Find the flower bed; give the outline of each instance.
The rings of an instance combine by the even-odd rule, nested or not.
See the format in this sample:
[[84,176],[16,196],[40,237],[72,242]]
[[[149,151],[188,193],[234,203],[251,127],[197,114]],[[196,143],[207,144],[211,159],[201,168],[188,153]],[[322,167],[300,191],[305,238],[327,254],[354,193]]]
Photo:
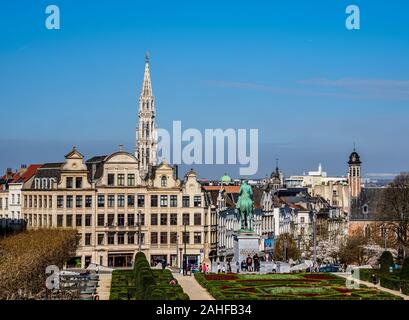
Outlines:
[[331,274],[279,274],[257,275],[247,275],[243,274],[235,275],[216,274],[204,275],[200,273],[196,273],[195,278],[202,286],[206,288],[215,299],[228,300],[240,300],[244,299],[267,300],[313,300],[378,300],[401,299],[400,297],[381,291],[375,288],[370,288],[361,285],[359,289],[353,289],[346,288],[344,279]]

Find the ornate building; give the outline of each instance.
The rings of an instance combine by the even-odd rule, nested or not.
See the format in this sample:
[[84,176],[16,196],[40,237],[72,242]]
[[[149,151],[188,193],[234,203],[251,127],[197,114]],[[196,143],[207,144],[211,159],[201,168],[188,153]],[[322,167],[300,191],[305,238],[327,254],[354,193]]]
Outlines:
[[149,58],[148,53],[146,53],[145,68],[141,94],[139,100],[138,125],[136,129],[136,147],[135,156],[138,161],[138,167],[141,177],[143,178],[148,174],[149,168],[157,164],[157,141],[155,113],[155,103],[152,88],[149,64]]
[[179,180],[177,166],[172,166],[164,162],[156,165],[155,112],[150,77],[148,56],[146,58],[145,71],[139,107],[139,125],[137,131],[137,150],[135,156],[123,150],[122,146],[114,154],[91,157],[88,161],[75,147],[65,156],[64,162],[45,164],[37,169],[35,176],[24,184],[22,191],[22,215],[28,222],[28,228],[75,228],[81,237],[79,247],[75,257],[69,262],[70,266],[86,267],[91,263],[112,267],[129,267],[137,250],[143,251],[152,264],[164,262],[174,266],[181,266],[184,257],[190,264],[197,265],[204,261],[209,261],[209,251],[210,215],[205,204],[204,193],[194,171],[189,171],[183,178]]

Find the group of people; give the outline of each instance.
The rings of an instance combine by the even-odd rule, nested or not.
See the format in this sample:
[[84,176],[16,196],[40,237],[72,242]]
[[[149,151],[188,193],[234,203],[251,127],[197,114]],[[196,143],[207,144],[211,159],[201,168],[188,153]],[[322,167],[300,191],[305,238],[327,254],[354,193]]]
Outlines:
[[204,264],[200,264],[199,267],[199,272],[204,272],[202,273],[208,274],[209,272],[209,266],[207,264],[203,263]]
[[217,263],[217,272],[220,273],[231,273],[232,271],[230,261],[228,261],[227,264],[227,269],[226,266],[223,264],[221,267],[220,263]]
[[244,272],[260,272],[260,259],[257,253],[252,257],[251,258],[250,253],[247,258],[241,262],[241,271]]

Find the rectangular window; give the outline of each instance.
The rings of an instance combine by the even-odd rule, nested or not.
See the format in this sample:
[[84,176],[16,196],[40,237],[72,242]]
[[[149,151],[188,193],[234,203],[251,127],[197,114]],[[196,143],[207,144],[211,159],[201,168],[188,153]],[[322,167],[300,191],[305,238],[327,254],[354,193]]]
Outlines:
[[73,178],[71,177],[67,177],[66,180],[66,188],[68,189],[72,189],[73,187]]
[[158,242],[158,236],[157,232],[151,232],[151,244],[157,244]]
[[91,208],[92,206],[92,196],[90,195],[86,195],[85,200],[85,207],[87,208]]
[[158,215],[156,214],[151,214],[151,225],[157,225],[158,223]]
[[72,227],[73,221],[73,217],[70,213],[70,215],[66,215],[66,226],[68,227]]
[[171,195],[170,198],[170,207],[177,207],[177,195]]
[[177,214],[170,214],[170,225],[177,225]]
[[108,226],[114,226],[114,214],[108,214]]
[[83,197],[81,195],[77,195],[76,198],[76,208],[82,208],[82,201]]
[[170,244],[176,244],[177,242],[177,233],[175,232],[170,232]]
[[103,227],[105,224],[105,215],[103,214],[98,214],[98,218],[96,219],[98,219],[97,224],[98,226]]
[[138,215],[138,222],[139,224],[139,220],[140,218],[140,223],[143,227],[145,224],[145,214],[141,214],[143,213],[139,214]]
[[92,216],[91,214],[87,214],[86,216],[85,214],[85,226],[91,226],[92,222]]
[[118,186],[125,186],[125,175],[123,174],[118,174]]
[[90,246],[91,244],[91,233],[86,233],[85,236],[85,246]]
[[105,234],[101,233],[100,233],[97,235],[98,239],[98,245],[103,245],[104,243]]
[[76,226],[78,227],[82,226],[82,215],[78,214],[76,216]]
[[[140,237],[141,243],[142,244],[146,243],[145,242],[145,233],[141,233]],[[137,238],[137,242],[139,245],[139,238]]]
[[112,195],[108,195],[108,207],[113,208],[115,205],[115,196],[111,194]]
[[195,213],[194,216],[194,225],[201,225],[201,213]]
[[49,208],[52,208],[53,207],[52,202],[52,196],[49,196],[48,198],[49,204]]
[[76,177],[75,181],[75,185],[77,189],[81,189],[82,187],[82,177]]
[[194,232],[194,244],[201,244],[201,232]]
[[117,197],[118,207],[122,208],[125,207],[125,195],[121,194],[117,195]]
[[63,204],[64,198],[62,195],[58,195],[57,198],[57,208],[63,208]]
[[194,196],[194,207],[201,207],[201,196]]
[[66,208],[72,208],[73,206],[73,196],[71,195],[67,195],[66,200]]
[[128,174],[127,176],[128,182],[128,186],[134,186],[135,184],[135,175],[133,174]]
[[127,243],[130,244],[134,244],[135,242],[135,232],[128,232],[128,236]]
[[128,226],[134,226],[135,224],[135,215],[133,214],[128,214],[127,217],[127,222]]
[[183,243],[185,244],[189,244],[190,242],[190,233],[188,232],[183,232]]
[[144,207],[145,205],[145,196],[143,195],[138,195],[138,207]]
[[118,226],[124,226],[125,224],[125,215],[123,214],[118,214]]
[[114,186],[115,175],[113,174],[108,174],[107,181],[108,179],[108,186]]
[[103,208],[105,205],[105,195],[101,194],[98,194],[97,198],[97,202],[98,208]]
[[160,217],[160,224],[163,225],[167,225],[167,221],[168,215],[166,214],[161,214]]
[[109,232],[108,235],[108,244],[110,245],[114,245],[115,243],[115,233],[111,232]]
[[127,206],[130,207],[134,207],[135,205],[135,196],[133,195],[128,195],[127,198]]
[[190,197],[188,196],[183,196],[182,199],[182,206],[185,207],[189,207],[190,205]]
[[166,232],[161,232],[160,235],[160,243],[163,244],[167,244],[168,240],[168,233]]
[[119,232],[117,235],[117,244],[119,245],[123,245],[124,243],[125,236],[124,232]]
[[189,225],[190,223],[190,217],[189,213],[184,213],[183,216],[183,225]]
[[57,215],[57,227],[62,227],[63,225],[63,215]]
[[157,207],[158,205],[158,196],[156,195],[151,195],[151,207]]
[[47,208],[47,204],[48,204],[47,200],[47,196],[44,196],[44,201],[43,199],[44,207],[45,208]]
[[168,205],[168,196],[166,195],[161,195],[160,198],[160,206],[163,207],[167,207]]

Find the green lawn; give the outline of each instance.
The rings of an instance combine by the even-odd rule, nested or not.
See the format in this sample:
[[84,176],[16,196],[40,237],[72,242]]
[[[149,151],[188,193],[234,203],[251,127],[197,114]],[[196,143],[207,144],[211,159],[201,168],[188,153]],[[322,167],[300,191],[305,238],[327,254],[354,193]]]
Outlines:
[[227,274],[213,274],[205,275],[201,273],[195,273],[196,279],[202,286],[206,288],[215,299],[226,300],[252,299],[257,300],[328,300],[385,300],[402,299],[398,296],[392,295],[383,291],[361,285],[359,289],[347,289],[345,279],[334,275],[325,273],[313,274],[304,273],[292,274],[269,274],[265,275]]

